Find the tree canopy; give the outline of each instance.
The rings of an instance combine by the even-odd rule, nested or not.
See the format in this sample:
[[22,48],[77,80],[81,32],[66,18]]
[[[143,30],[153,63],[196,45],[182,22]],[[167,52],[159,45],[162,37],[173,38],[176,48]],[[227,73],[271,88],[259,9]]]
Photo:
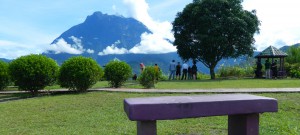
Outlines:
[[214,69],[219,61],[224,58],[235,58],[244,55],[252,56],[254,49],[253,44],[255,41],[254,34],[259,32],[259,28],[260,22],[257,17],[255,10],[251,11],[244,10],[241,4],[242,0],[194,0],[193,2],[185,7],[183,11],[178,13],[173,23],[173,28],[175,40],[173,45],[177,47],[177,52],[183,60],[190,60],[188,59],[196,60],[201,62],[210,69],[211,79],[215,79],[215,74]]

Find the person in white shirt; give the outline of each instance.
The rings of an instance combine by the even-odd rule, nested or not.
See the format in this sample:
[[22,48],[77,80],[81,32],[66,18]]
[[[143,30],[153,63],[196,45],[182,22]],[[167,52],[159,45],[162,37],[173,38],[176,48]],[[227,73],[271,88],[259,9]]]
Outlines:
[[172,60],[172,61],[169,66],[170,75],[169,76],[169,80],[171,80],[171,77],[174,81],[175,77],[176,65],[175,60]]
[[182,79],[186,80],[187,79],[188,67],[189,67],[187,63],[185,61],[184,64],[182,66],[183,71],[181,72],[183,73],[182,76],[181,80],[184,80]]

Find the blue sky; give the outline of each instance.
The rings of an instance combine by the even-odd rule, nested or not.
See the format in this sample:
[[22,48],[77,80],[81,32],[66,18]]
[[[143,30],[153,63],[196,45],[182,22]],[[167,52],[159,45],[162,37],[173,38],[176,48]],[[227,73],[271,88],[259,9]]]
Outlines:
[[[183,10],[182,9],[193,0],[50,0],[0,0],[0,58],[6,58],[11,59],[32,53],[41,53],[47,49],[52,41],[61,34],[73,26],[83,22],[87,16],[96,11],[100,11],[104,13],[121,15],[127,17],[133,17],[147,24],[150,28],[160,34],[152,36],[154,37],[161,36],[171,38],[169,29],[159,29],[163,26],[169,27],[170,23],[174,20],[176,13]],[[300,42],[300,0],[244,0],[243,5],[246,10],[256,9],[258,17],[262,22],[260,34],[255,36],[256,41],[255,46],[259,51],[272,44],[277,47],[294,44]],[[172,49],[167,46],[164,48],[157,48],[148,46],[150,52],[161,50]],[[138,52],[140,48],[136,48]],[[146,43],[145,45],[150,45]]]

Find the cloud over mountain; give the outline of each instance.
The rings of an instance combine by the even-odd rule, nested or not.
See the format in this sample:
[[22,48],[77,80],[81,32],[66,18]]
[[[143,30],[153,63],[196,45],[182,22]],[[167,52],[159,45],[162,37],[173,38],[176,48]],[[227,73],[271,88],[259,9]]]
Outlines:
[[149,28],[149,30],[153,33],[143,33],[141,37],[142,41],[138,45],[133,48],[129,50],[129,52],[134,53],[161,53],[176,52],[176,48],[168,41],[174,41],[174,37],[172,31],[172,27],[171,23],[166,21],[164,22],[155,21],[148,13],[149,7],[145,0],[124,0],[122,1],[129,6],[130,12],[132,16],[133,17],[141,22]]
[[[153,33],[144,25],[140,22],[132,18],[126,18],[122,16],[110,15],[99,12],[96,12],[91,15],[87,17],[83,23],[76,25],[72,27],[68,30],[63,33],[53,41],[48,49],[48,53],[52,53],[57,54],[61,53],[76,54],[81,54],[86,53],[98,55],[120,54],[133,53],[140,53],[136,51],[129,51],[133,48],[138,47],[145,43],[140,39],[144,39],[144,35]],[[146,32],[148,34],[142,34]],[[146,53],[143,50],[142,53]]]
[[172,30],[172,26],[170,22],[164,22],[154,21],[150,16],[148,12],[149,7],[145,0],[123,0],[124,3],[129,7],[132,18],[126,18],[122,16],[104,14],[100,12],[96,12],[86,18],[86,20],[82,23],[74,26],[62,34],[52,42],[50,47],[47,48],[47,52],[56,54],[61,53],[76,54],[80,54],[85,53],[102,55],[134,53],[135,54],[154,54],[174,52],[176,51],[176,47],[173,46],[171,42],[174,41]]

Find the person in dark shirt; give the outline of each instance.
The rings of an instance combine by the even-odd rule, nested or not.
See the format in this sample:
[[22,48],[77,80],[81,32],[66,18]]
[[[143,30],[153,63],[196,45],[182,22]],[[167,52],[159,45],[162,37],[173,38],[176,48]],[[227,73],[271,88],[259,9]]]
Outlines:
[[196,80],[197,78],[197,68],[195,60],[193,63],[192,70],[193,79]]
[[181,72],[181,66],[179,61],[178,64],[176,66],[176,79],[179,80],[180,80]]
[[132,80],[136,81],[137,79],[137,75],[135,73],[132,78]]
[[192,80],[193,76],[192,78],[193,75],[192,74],[192,69],[189,65],[188,70],[188,80]]
[[266,77],[264,78],[269,79],[271,78],[270,73],[270,67],[271,65],[268,59],[265,61],[265,68],[266,76],[265,74]]
[[277,71],[278,73],[277,68],[277,60],[276,60],[271,64],[272,76],[274,79],[277,79]]

